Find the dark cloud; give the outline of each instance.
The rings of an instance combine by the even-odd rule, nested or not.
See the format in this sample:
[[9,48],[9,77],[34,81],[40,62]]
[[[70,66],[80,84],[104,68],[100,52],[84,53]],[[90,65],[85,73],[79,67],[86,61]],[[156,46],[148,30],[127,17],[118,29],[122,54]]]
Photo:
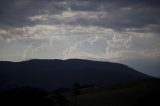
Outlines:
[[143,29],[148,26],[151,25],[158,26],[156,27],[150,27],[150,31],[157,31],[159,30],[160,20],[160,1],[158,0],[123,0],[124,1],[116,0],[64,0],[14,0],[1,0],[0,3],[0,26],[3,27],[16,27],[29,26],[39,24],[39,21],[33,21],[28,18],[30,17],[43,14],[50,14],[48,15],[60,14],[68,9],[70,9],[74,12],[80,11],[91,12],[89,11],[96,12],[104,12],[107,14],[102,16],[101,15],[100,13],[97,20],[97,18],[88,19],[86,15],[86,17],[78,17],[75,19],[68,22],[69,21],[64,20],[54,19],[54,18],[50,21],[44,21],[40,23],[43,24],[57,24],[61,23],[74,25],[89,26],[97,26],[115,29],[116,30],[124,30],[128,28],[137,29]]
[[[28,17],[36,15],[43,14],[47,12],[49,14],[57,14],[61,12],[65,9],[66,9],[63,5],[59,5],[61,4],[56,2],[51,2],[51,0],[19,0],[1,0],[0,3],[0,22],[1,26],[8,26],[19,27],[28,25],[32,25],[36,24],[32,22]],[[26,2],[27,1],[29,2]],[[22,3],[19,3],[20,2]]]
[[[95,26],[99,26],[103,27],[112,28],[116,30],[124,30],[128,28],[131,28],[140,31],[144,31],[144,28],[149,26],[150,25],[154,25],[158,27],[154,27],[147,30],[150,31],[155,31],[159,32],[158,28],[160,24],[160,19],[159,21],[160,15],[160,2],[157,0],[152,0],[154,1],[148,0],[142,0],[141,2],[137,0],[133,1],[134,0],[125,0],[121,1],[113,0],[100,0],[99,2],[95,0],[93,0],[97,2],[92,2],[88,3],[88,7],[86,8],[90,8],[88,10],[98,11],[100,12],[101,11],[108,13],[104,16],[103,17],[99,16],[99,19],[94,19],[78,18],[73,22],[68,23],[71,24],[75,24],[87,26],[93,25]],[[73,11],[78,10],[80,11],[80,7],[76,6],[78,5],[73,5],[72,9]],[[85,9],[84,7],[82,10]],[[87,9],[85,10],[86,11],[87,11]],[[92,9],[93,8],[95,9]]]

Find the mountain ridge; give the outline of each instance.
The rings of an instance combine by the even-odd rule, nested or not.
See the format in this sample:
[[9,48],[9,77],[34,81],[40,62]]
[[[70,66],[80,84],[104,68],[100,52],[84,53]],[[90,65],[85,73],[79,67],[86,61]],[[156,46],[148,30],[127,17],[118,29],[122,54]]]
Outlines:
[[52,60],[48,59],[35,59],[26,61],[18,62],[13,62],[1,61],[0,64],[0,68],[1,72],[0,73],[0,77],[1,83],[7,82],[2,87],[2,88],[6,88],[24,86],[30,86],[47,89],[51,90],[63,87],[70,87],[74,84],[72,83],[78,82],[82,84],[108,85],[113,84],[124,83],[129,81],[140,80],[151,78],[151,77],[135,70],[125,65],[118,63],[105,62],[89,60],[79,59],[72,59],[62,60],[56,59]]

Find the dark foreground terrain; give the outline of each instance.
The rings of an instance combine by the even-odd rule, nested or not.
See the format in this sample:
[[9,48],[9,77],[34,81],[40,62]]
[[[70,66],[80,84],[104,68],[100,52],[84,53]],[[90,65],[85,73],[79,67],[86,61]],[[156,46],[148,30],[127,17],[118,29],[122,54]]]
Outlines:
[[[109,87],[103,87],[87,88],[82,90],[82,94],[77,96],[77,105],[80,106],[159,106],[160,104],[160,80],[147,80],[143,81],[132,82],[122,85],[115,86]],[[75,97],[71,96],[66,97],[73,102],[74,102],[74,98]],[[86,93],[83,93],[84,92]]]
[[44,90],[40,89],[33,88],[27,87],[19,88],[10,90],[2,93],[1,91],[0,95],[1,99],[0,106],[7,106],[11,105],[16,106],[159,106],[160,104],[160,91],[159,93],[160,87],[160,80],[158,79],[147,79],[149,80],[134,81],[123,84],[116,85],[112,86],[94,86],[82,87],[82,85],[78,84],[78,83],[74,85],[72,89],[65,91],[61,89],[56,90],[53,92],[45,92]]
[[117,63],[104,62],[87,60],[73,59],[67,60],[32,60],[21,62],[6,62],[4,61],[0,62],[0,106],[10,106],[8,105],[17,106],[140,106],[145,105],[154,106],[156,103],[159,104],[159,90],[160,80],[135,70],[125,65]]

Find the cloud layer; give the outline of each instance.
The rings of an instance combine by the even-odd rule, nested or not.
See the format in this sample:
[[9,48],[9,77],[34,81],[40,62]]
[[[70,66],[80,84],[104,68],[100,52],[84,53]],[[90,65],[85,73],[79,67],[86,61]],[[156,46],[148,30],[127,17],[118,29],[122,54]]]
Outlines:
[[160,4],[159,0],[122,0],[124,1],[116,0],[1,0],[0,3],[0,60],[18,61],[35,58],[55,59],[56,58],[64,59],[73,58],[80,58],[112,61],[128,63],[129,60],[138,60],[140,59],[145,61],[147,59],[151,60],[155,62],[160,56],[160,35],[159,37],[160,31]]
[[160,10],[159,6],[160,2],[157,0],[141,0],[141,3],[137,0],[131,1],[133,0],[125,0],[121,1],[115,0],[91,0],[93,1],[85,0],[60,0],[62,1],[54,0],[39,0],[41,1],[33,0],[11,0],[13,1],[7,0],[3,0],[1,1],[0,10],[1,8],[0,15],[0,19],[1,17],[0,23],[1,27],[9,27],[13,26],[14,27],[33,26],[37,24],[49,24],[53,25],[62,24],[72,25],[91,26],[96,26],[108,28],[111,28],[115,30],[121,30],[144,31],[150,31],[159,32],[159,26],[160,22],[159,19],[160,15]]

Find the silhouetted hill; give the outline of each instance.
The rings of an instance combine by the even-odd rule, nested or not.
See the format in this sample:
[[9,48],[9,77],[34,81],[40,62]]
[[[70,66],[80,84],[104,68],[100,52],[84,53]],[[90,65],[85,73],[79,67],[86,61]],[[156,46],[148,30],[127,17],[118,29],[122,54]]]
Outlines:
[[124,83],[130,81],[141,80],[151,78],[151,77],[137,71],[125,65],[116,63],[105,62],[86,60],[75,59],[61,60],[42,60],[34,59],[36,60],[32,60],[21,62],[6,62],[4,61],[0,62],[0,83],[1,89],[12,88],[16,87],[29,86],[40,88],[45,88],[43,89],[50,90],[65,87],[71,87],[75,82],[79,82],[81,84],[87,84],[104,85],[115,84]]

